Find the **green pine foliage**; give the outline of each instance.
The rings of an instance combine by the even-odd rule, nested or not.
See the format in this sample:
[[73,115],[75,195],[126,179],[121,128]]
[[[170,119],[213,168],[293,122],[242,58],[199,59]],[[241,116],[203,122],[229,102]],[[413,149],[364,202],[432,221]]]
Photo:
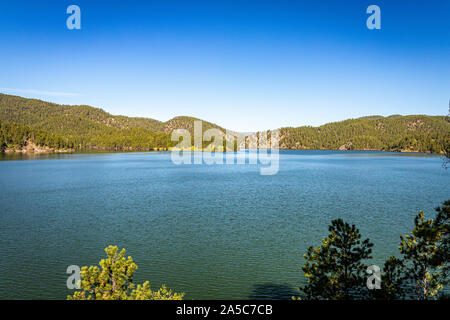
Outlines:
[[361,235],[354,225],[351,226],[340,219],[333,220],[329,228],[330,233],[327,238],[322,240],[322,245],[315,248],[311,246],[305,256],[306,262],[302,268],[307,279],[307,284],[299,289],[307,299],[345,300],[352,299],[396,300],[403,299],[427,300],[447,297],[444,289],[449,283],[450,251],[450,200],[446,200],[441,207],[436,207],[436,219],[425,219],[424,213],[420,212],[414,219],[414,227],[410,234],[403,235],[399,246],[400,258],[393,256],[386,260],[381,275],[381,288],[368,290],[366,281],[367,277],[365,261],[371,258],[371,248],[373,244],[367,239],[361,242]]
[[373,292],[374,299],[389,300],[408,299],[427,300],[445,297],[443,290],[449,283],[450,251],[450,200],[447,200],[442,207],[437,207],[435,219],[425,219],[424,213],[420,212],[414,219],[414,227],[410,234],[402,235],[399,249],[402,256],[401,259],[391,257],[386,261],[383,272],[381,290]]
[[382,281],[380,290],[372,290],[372,297],[376,300],[399,300],[405,298],[407,291],[404,284],[405,276],[405,266],[403,260],[392,256],[384,263],[382,278]]
[[401,241],[399,249],[403,257],[405,269],[405,278],[406,284],[412,285],[415,289],[417,299],[422,299],[426,300],[436,298],[438,294],[448,282],[448,273],[450,260],[449,243],[449,237],[450,221],[449,217],[450,209],[450,201],[445,201],[442,207],[436,208],[436,218],[426,220],[422,211],[414,218],[414,227],[411,233],[401,236]]
[[176,293],[163,286],[157,291],[152,291],[148,280],[141,285],[136,285],[133,281],[133,276],[138,267],[130,256],[125,257],[125,248],[119,252],[117,246],[110,246],[105,249],[108,258],[99,261],[100,269],[98,266],[82,267],[81,272],[80,291],[76,291],[73,296],[68,296],[67,300],[182,300],[184,293]]
[[322,239],[322,245],[316,248],[311,246],[305,256],[306,262],[302,269],[307,279],[307,284],[299,289],[305,294],[307,299],[336,300],[347,300],[360,298],[364,295],[366,290],[365,283],[365,274],[367,267],[362,261],[371,258],[372,246],[374,245],[367,239],[361,241],[361,235],[358,229],[353,225],[346,223],[341,219],[333,220],[329,228],[330,233],[327,238]]

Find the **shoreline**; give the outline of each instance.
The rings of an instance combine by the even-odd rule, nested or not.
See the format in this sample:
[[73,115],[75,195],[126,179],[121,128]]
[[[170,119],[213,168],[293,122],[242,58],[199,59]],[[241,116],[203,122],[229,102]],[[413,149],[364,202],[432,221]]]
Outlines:
[[[140,149],[132,150],[128,150],[86,149],[82,150],[70,149],[67,150],[61,149],[8,149],[0,151],[0,155],[25,155],[29,156],[36,155],[67,154],[90,154],[113,153],[136,153],[155,152],[155,153],[176,151],[170,148],[158,148],[145,150]],[[418,154],[438,156],[443,156],[443,153],[435,153],[418,151],[404,150],[389,150],[367,149],[342,150],[336,149],[310,149],[304,148],[300,149],[284,148],[279,148],[278,151],[336,151],[344,153],[347,152],[373,152],[388,153],[411,154]],[[203,150],[186,150],[193,152],[210,152]],[[233,152],[237,152],[235,151],[224,151],[221,153]],[[248,149],[241,149],[240,151],[250,150]],[[269,148],[264,150],[270,150]],[[183,150],[176,150],[179,151]]]

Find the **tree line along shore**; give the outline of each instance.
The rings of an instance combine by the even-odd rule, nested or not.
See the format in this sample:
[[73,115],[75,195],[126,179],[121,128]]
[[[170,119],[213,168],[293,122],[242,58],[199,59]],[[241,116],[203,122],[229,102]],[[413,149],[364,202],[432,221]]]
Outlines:
[[[61,105],[43,101],[4,94],[0,94],[0,152],[73,152],[89,150],[110,151],[155,151],[169,150],[177,145],[178,141],[171,141],[171,132],[176,129],[187,129],[192,135],[195,121],[200,119],[182,116],[163,122],[154,119],[111,115],[101,109],[88,106],[77,106]],[[405,116],[395,115],[389,117],[371,116],[330,123],[317,127],[308,126],[279,128],[279,149],[305,150],[310,149],[325,150],[370,150],[431,153],[444,154],[450,147],[450,120],[445,116],[409,115]],[[236,137],[242,134],[227,130],[211,122],[202,121],[203,132],[214,127],[222,132],[227,132]],[[225,138],[222,151],[228,151]],[[203,147],[207,147],[208,142],[204,142]]]

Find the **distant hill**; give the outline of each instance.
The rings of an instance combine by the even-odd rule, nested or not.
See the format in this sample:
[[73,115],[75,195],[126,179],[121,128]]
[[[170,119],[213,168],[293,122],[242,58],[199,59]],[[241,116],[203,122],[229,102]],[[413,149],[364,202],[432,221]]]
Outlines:
[[358,118],[359,119],[373,120],[383,118],[383,116],[377,115],[374,115],[370,116],[366,116]]
[[[151,118],[131,117],[110,114],[101,109],[85,105],[61,105],[34,99],[29,99],[0,93],[0,121],[17,123],[41,130],[46,130],[61,134],[85,134],[97,129],[102,129],[104,126],[120,130],[137,128],[159,133],[171,133],[173,129],[181,128],[192,130],[194,121],[200,119],[184,116],[178,116],[166,122],[162,122]],[[217,128],[225,132],[225,129],[215,124],[202,120],[203,129]]]
[[[180,116],[164,122],[153,119],[112,115],[101,109],[83,105],[77,106],[61,105],[34,99],[29,99],[11,95],[0,94],[0,150],[23,149],[32,144],[49,147],[60,150],[102,149],[107,150],[146,150],[163,149],[176,145],[169,137],[174,129],[187,129],[192,135],[196,118],[184,116]],[[450,124],[445,116],[408,115],[410,116],[393,115],[388,117],[374,115],[365,117],[330,123],[317,127],[306,126],[294,128],[280,128],[280,149],[317,149],[406,151],[442,153],[450,142]],[[202,121],[203,131],[216,127],[224,133],[225,129],[211,122]],[[226,139],[242,134],[230,131]]]
[[[70,106],[57,104],[34,99],[29,99],[11,95],[0,94],[0,121],[4,123],[12,123],[25,126],[29,129],[47,133],[51,135],[60,137],[67,142],[67,147],[75,149],[137,150],[149,150],[169,147],[174,145],[170,138],[172,131],[176,129],[187,129],[193,135],[194,121],[199,119],[184,116],[176,117],[166,122],[162,122],[155,119],[112,115],[99,108],[83,105]],[[225,133],[226,129],[206,121],[202,121],[202,127],[203,131],[213,128],[219,129]]]
[[444,147],[450,143],[450,124],[445,116],[410,115],[406,116],[395,115],[390,117],[372,116],[331,123],[316,127],[305,126],[294,128],[280,128],[280,149],[324,149],[347,150],[374,150],[440,153],[444,152]]

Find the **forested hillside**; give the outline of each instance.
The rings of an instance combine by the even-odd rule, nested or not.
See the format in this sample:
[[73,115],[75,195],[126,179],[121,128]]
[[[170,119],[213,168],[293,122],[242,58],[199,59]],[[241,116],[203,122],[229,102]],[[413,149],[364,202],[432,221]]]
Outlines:
[[[4,150],[12,146],[21,147],[27,141],[55,148],[63,148],[79,150],[88,149],[121,150],[147,150],[164,149],[177,145],[169,138],[174,129],[186,129],[193,133],[195,118],[180,116],[165,122],[147,118],[141,118],[112,115],[101,109],[88,106],[74,106],[62,105],[10,95],[0,94],[0,118],[2,130],[0,144]],[[389,117],[371,116],[331,123],[318,127],[280,128],[280,149],[324,149],[408,151],[442,153],[450,142],[450,124],[445,116],[412,115],[408,116],[393,115]],[[203,132],[211,128],[216,128],[225,133],[225,129],[213,123],[202,121]],[[228,132],[233,136],[238,133]]]
[[12,123],[5,123],[0,121],[0,152],[9,150],[13,151],[14,150],[21,151],[23,150],[36,151],[36,149],[43,150],[46,148],[51,149],[47,151],[72,151],[74,146],[72,142],[62,137],[44,132],[45,131],[34,130],[28,127]]
[[[27,126],[29,130],[35,130],[59,137],[69,145],[76,149],[134,150],[151,150],[171,147],[176,144],[170,140],[170,133],[175,129],[188,129],[192,134],[194,121],[199,119],[188,117],[177,117],[165,122],[147,118],[141,118],[112,115],[101,109],[88,106],[76,106],[60,105],[35,99],[29,99],[0,93],[0,121]],[[225,129],[206,121],[202,121],[203,131],[212,128],[217,128],[225,133]]]
[[295,128],[281,128],[280,133],[280,148],[287,149],[329,149],[352,150],[375,150],[398,151],[409,151],[439,153],[444,152],[444,147],[450,143],[450,125],[445,116],[434,116],[418,115],[402,116],[397,115],[389,117],[373,116],[331,123],[318,127],[307,126]]

